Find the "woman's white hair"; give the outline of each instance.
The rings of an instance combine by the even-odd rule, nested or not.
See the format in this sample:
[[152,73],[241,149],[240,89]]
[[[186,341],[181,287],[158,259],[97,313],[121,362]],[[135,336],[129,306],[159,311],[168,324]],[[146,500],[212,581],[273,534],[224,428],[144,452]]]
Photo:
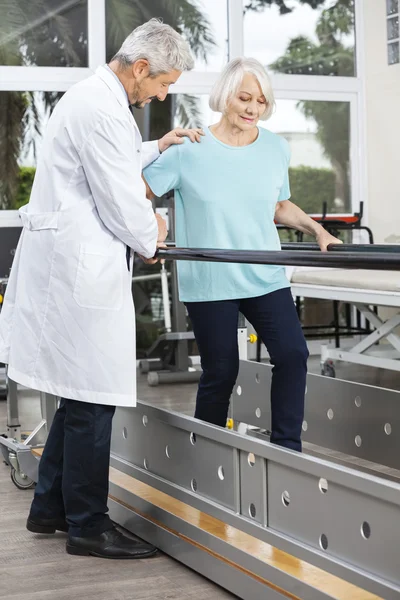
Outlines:
[[194,65],[194,61],[188,44],[181,35],[170,26],[157,19],[153,18],[144,24],[138,27],[126,38],[117,54],[111,59],[118,61],[122,68],[126,68],[138,60],[145,59],[149,62],[151,76],[155,76],[162,73],[167,73],[173,70],[184,71],[193,69]]
[[258,60],[251,58],[237,58],[232,60],[226,65],[218,79],[214,85],[210,95],[209,103],[210,107],[214,112],[225,113],[230,100],[236,95],[242,82],[243,78],[246,73],[250,73],[255,76],[260,86],[267,103],[266,109],[260,119],[265,120],[269,119],[275,107],[275,100],[270,80],[265,68]]

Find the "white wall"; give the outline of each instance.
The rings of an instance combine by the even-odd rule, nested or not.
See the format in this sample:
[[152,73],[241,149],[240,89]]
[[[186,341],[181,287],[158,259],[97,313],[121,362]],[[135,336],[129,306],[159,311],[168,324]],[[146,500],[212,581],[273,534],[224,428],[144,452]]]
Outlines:
[[364,4],[366,95],[367,140],[368,192],[368,221],[375,235],[375,242],[400,243],[400,64],[389,66],[387,58],[386,7],[386,0],[363,0]]

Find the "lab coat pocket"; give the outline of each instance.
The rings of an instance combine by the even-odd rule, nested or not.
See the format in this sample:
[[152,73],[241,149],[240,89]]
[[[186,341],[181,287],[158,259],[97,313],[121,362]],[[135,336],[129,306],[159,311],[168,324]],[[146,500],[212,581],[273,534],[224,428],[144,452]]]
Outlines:
[[115,246],[111,249],[106,249],[87,244],[81,244],[80,250],[73,296],[77,304],[84,308],[108,310],[118,310],[122,307],[123,297],[122,256],[119,252],[115,252]]

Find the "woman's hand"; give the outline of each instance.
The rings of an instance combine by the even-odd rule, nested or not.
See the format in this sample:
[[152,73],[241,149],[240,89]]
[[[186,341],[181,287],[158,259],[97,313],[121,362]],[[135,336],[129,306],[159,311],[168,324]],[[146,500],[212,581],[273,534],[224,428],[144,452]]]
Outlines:
[[342,244],[343,242],[339,239],[330,234],[330,233],[323,228],[321,227],[319,231],[316,236],[316,240],[319,246],[321,251],[325,252],[328,248],[328,245],[333,244]]
[[340,244],[343,242],[326,231],[320,224],[315,221],[301,209],[290,201],[287,200],[278,202],[276,207],[275,216],[276,222],[298,230],[309,235],[314,236],[321,250],[325,252],[329,244]]

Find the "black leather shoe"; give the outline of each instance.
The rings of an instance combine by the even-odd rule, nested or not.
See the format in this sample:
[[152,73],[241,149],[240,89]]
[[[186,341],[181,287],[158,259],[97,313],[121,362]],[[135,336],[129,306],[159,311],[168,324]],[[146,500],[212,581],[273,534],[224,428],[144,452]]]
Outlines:
[[143,541],[130,538],[115,528],[104,532],[101,535],[93,537],[75,537],[69,536],[67,541],[66,548],[68,554],[83,556],[93,556],[112,559],[135,559],[148,558],[153,556],[157,553],[157,549]]
[[47,519],[43,519],[35,517],[29,516],[27,522],[26,526],[29,531],[34,533],[45,534],[53,534],[57,531],[68,532],[68,525],[64,518]]

